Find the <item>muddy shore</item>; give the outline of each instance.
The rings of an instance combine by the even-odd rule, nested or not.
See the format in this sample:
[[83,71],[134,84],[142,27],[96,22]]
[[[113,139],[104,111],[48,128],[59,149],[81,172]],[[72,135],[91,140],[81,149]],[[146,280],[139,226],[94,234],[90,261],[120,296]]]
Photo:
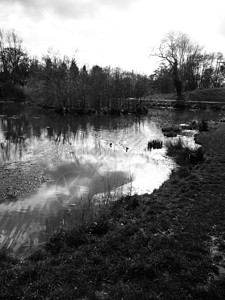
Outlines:
[[6,200],[11,201],[16,201],[20,199],[39,187],[44,183],[49,180],[45,173],[43,166],[33,160],[28,161],[21,161],[6,163],[2,166],[0,166],[0,204]]

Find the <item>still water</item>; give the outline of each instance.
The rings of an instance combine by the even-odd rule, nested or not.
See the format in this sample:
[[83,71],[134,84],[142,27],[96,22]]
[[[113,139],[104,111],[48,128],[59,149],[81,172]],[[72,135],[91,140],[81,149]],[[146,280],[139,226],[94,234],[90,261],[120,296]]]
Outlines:
[[[2,169],[15,170],[18,166],[30,170],[28,166],[32,164],[40,166],[49,180],[25,196],[19,195],[12,199],[5,199],[0,205],[0,248],[3,244],[11,251],[18,254],[25,254],[44,242],[47,236],[60,226],[71,226],[78,218],[88,216],[84,206],[91,202],[100,203],[110,198],[115,199],[124,195],[150,193],[167,179],[174,166],[174,162],[165,155],[165,149],[147,151],[147,144],[149,140],[156,139],[165,140],[161,128],[167,126],[188,122],[194,119],[217,119],[221,117],[218,113],[208,112],[186,112],[154,110],[146,117],[137,118],[131,115],[115,117],[105,116],[60,116],[53,113],[20,106],[0,104],[0,173]],[[187,134],[186,141],[193,144],[193,139]]]

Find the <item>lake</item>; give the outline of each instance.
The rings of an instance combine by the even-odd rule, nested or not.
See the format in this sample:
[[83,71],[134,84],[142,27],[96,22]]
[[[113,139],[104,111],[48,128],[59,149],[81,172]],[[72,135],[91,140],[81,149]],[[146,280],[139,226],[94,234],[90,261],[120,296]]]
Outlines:
[[[18,174],[25,174],[30,171],[30,181],[35,168],[38,174],[39,166],[48,180],[39,185],[24,195],[14,189],[0,200],[0,247],[4,245],[12,253],[23,255],[44,242],[57,228],[71,226],[81,219],[89,216],[88,206],[90,202],[101,203],[110,199],[117,199],[123,195],[150,193],[167,179],[175,165],[173,161],[165,155],[165,148],[147,151],[147,142],[154,139],[160,139],[163,143],[165,139],[161,129],[165,127],[188,122],[194,119],[220,119],[224,115],[217,112],[196,111],[152,110],[148,116],[136,117],[132,115],[120,116],[81,116],[73,115],[61,116],[49,111],[10,104],[0,103],[0,174],[7,171],[8,176],[19,168]],[[184,138],[186,142],[193,145],[193,132],[186,132]],[[26,183],[21,179],[23,175],[17,175],[21,183],[16,189],[22,189]]]

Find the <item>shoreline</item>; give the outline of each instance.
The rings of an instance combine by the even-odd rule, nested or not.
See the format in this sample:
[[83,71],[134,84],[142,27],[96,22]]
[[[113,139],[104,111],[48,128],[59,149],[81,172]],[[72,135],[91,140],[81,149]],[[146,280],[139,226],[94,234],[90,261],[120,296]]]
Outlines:
[[225,131],[225,123],[218,123],[211,126],[210,131],[199,133],[195,138],[196,142],[202,145],[205,155],[205,162],[178,168],[161,187],[149,195],[125,197],[103,209],[94,222],[85,224],[78,228],[59,232],[49,240],[46,247],[35,252],[25,262],[20,262],[3,254],[0,257],[1,299],[35,299],[86,299],[188,299],[225,299],[225,199],[225,147],[224,143]]

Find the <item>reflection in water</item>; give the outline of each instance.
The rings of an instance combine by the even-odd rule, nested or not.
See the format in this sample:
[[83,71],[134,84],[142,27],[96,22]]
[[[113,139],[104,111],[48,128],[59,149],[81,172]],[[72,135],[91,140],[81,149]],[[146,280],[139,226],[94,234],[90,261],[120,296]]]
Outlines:
[[[16,253],[25,253],[34,246],[44,242],[47,234],[51,234],[63,220],[63,226],[69,226],[82,216],[84,211],[83,204],[93,201],[101,201],[105,197],[117,198],[124,194],[145,193],[151,193],[154,188],[158,188],[168,176],[173,166],[172,162],[165,156],[164,149],[150,151],[146,150],[147,142],[152,139],[164,139],[160,127],[173,124],[175,118],[183,123],[187,121],[183,115],[180,120],[175,113],[169,112],[164,115],[160,112],[147,118],[135,119],[131,116],[115,118],[106,116],[98,117],[87,117],[69,116],[65,118],[56,115],[23,110],[15,112],[6,109],[2,112],[6,115],[0,117],[0,166],[8,162],[12,162],[34,160],[39,163],[45,165],[46,172],[52,180],[24,199],[20,199],[15,202],[5,202],[0,205],[0,244],[5,244]],[[193,115],[188,119],[193,119]]]
[[[88,203],[91,199],[94,201],[101,201],[103,197],[117,198],[124,194],[132,194],[136,192],[150,192],[161,184],[167,177],[170,169],[167,160],[161,156],[161,154],[146,152],[145,154],[135,153],[128,155],[123,155],[116,165],[112,158],[115,157],[115,152],[111,158],[111,163],[105,164],[101,159],[102,155],[96,158],[91,154],[86,156],[78,162],[73,161],[72,163],[67,162],[53,167],[48,170],[52,180],[24,199],[13,202],[7,202],[0,205],[1,242],[6,243],[17,254],[24,253],[31,250],[33,246],[40,245],[45,239],[46,234],[54,232],[54,225],[59,225],[61,220],[66,221],[67,226],[71,225],[81,217],[84,211],[83,204]],[[162,160],[160,164],[159,159]]]

